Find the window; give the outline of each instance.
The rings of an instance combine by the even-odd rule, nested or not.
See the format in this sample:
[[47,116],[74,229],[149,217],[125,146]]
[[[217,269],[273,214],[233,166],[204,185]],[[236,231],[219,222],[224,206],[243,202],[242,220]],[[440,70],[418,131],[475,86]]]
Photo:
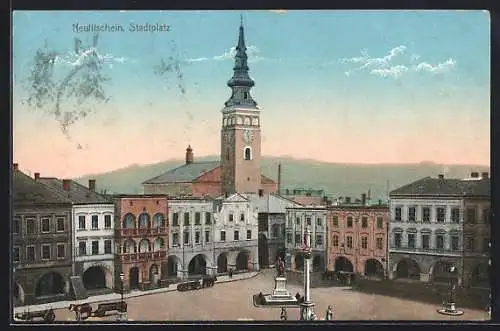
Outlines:
[[99,241],[92,241],[91,245],[91,249],[92,251],[91,250],[92,255],[98,255],[99,253]]
[[210,241],[210,231],[205,231],[205,243],[209,243]]
[[184,245],[188,245],[189,243],[189,231],[188,233],[187,231],[183,233],[183,243]]
[[410,232],[407,236],[407,241],[408,239],[407,246],[409,248],[410,248],[414,249],[415,247],[415,234],[411,233]]
[[63,218],[57,218],[57,232],[64,232],[65,230],[65,219]]
[[347,216],[347,226],[348,228],[352,228],[353,226],[353,219],[350,215],[348,218]]
[[474,208],[467,208],[467,222],[472,224],[476,223],[476,209]]
[[332,219],[333,227],[338,227],[338,216],[333,216]]
[[104,241],[104,254],[112,254],[112,241],[108,239]]
[[368,238],[366,237],[362,237],[361,242],[361,248],[363,249],[367,249],[368,247]]
[[86,227],[86,221],[85,216],[79,216],[78,218],[79,224],[79,228],[80,230],[84,230]]
[[395,233],[394,236],[394,244],[395,248],[400,248],[401,246],[402,238],[402,234],[400,233]]
[[200,225],[201,223],[201,214],[200,212],[196,212],[195,215],[195,225]]
[[49,245],[42,245],[41,248],[42,248],[41,257],[42,260],[50,260],[51,256],[50,251],[51,246]]
[[27,246],[26,249],[26,260],[27,262],[31,262],[35,261],[35,247],[33,246]]
[[376,239],[376,248],[381,250],[382,248],[383,250],[383,238],[379,237],[377,238]]
[[395,210],[395,221],[399,222],[401,221],[402,211],[401,207],[396,207]]
[[297,217],[296,220],[296,225],[299,226],[301,224],[300,217]]
[[422,249],[427,250],[431,249],[430,248],[430,235],[426,234],[423,234],[422,237]]
[[318,234],[317,236],[316,234],[316,246],[322,246],[323,244],[323,236]]
[[252,234],[251,230],[247,230],[247,240],[251,240],[252,236]]
[[65,248],[65,244],[57,244],[57,258],[60,259],[64,259],[66,255],[65,253],[66,249]]
[[288,239],[286,239],[288,244],[292,244],[292,238],[293,240],[292,235],[291,233],[287,233],[286,238]]
[[430,208],[428,207],[423,207],[422,210],[422,221],[426,223],[429,223],[430,221]]
[[383,227],[383,217],[377,217],[377,227],[378,229],[382,229]]
[[459,236],[454,235],[452,236],[451,237],[451,250],[454,251],[458,251],[459,249]]
[[273,224],[272,227],[271,235],[274,239],[275,238],[279,237],[279,225],[277,224]]
[[14,218],[13,221],[12,233],[15,234],[19,234],[20,232],[20,220],[18,218]]
[[18,247],[13,247],[12,254],[12,258],[14,262],[19,262],[20,260],[20,248]]
[[195,244],[200,244],[201,237],[201,233],[198,231],[196,231],[195,234]]
[[297,233],[295,235],[295,244],[298,245],[301,243],[301,235]]
[[451,211],[451,222],[456,224],[460,223],[460,209],[458,208],[452,208]]
[[490,214],[490,208],[486,208],[484,209],[483,210],[483,220],[485,224],[489,224]]
[[440,250],[444,249],[444,236],[442,235],[437,235],[436,238],[436,249],[442,249]]
[[91,226],[93,230],[95,230],[99,228],[98,221],[98,215],[92,215],[91,218]]
[[306,220],[308,226],[311,226],[311,218],[309,217],[307,217]]
[[220,233],[220,240],[222,241],[226,241],[226,232],[223,230],[221,230]]
[[347,240],[347,247],[349,248],[353,248],[353,238],[351,236],[347,236],[346,238]]
[[175,247],[179,245],[179,234],[177,233],[173,233],[172,240],[172,246]]
[[238,241],[239,239],[239,231],[235,230],[234,233],[234,241]]
[[80,256],[85,256],[86,254],[86,243],[85,241],[81,241],[80,243],[79,241],[79,251],[78,251]]
[[445,209],[443,207],[440,207],[436,208],[436,218],[438,223],[444,223],[445,221]]
[[234,221],[234,215],[233,214],[229,214],[229,221],[232,222]]
[[178,226],[179,224],[179,216],[177,212],[175,212],[174,214],[173,212],[172,219],[172,226]]
[[45,217],[41,219],[41,232],[44,233],[50,232],[50,219]]
[[188,212],[185,212],[184,215],[184,226],[189,226],[190,224],[190,216]]
[[250,147],[246,147],[244,151],[244,159],[247,160],[251,160],[251,151]]
[[332,240],[332,246],[334,247],[338,247],[339,245],[339,239],[338,235],[333,235]]
[[320,226],[321,228],[322,224],[322,218],[317,218],[317,226]]
[[210,225],[211,223],[211,214],[210,212],[206,212],[205,215],[205,223],[206,225]]
[[111,215],[105,215],[104,218],[104,223],[105,223],[104,225],[105,229],[110,229],[112,227],[111,220]]
[[467,251],[474,252],[475,250],[475,238],[473,237],[468,237],[466,243],[466,247]]
[[245,215],[246,214],[242,213],[240,215],[240,221],[243,221],[241,222],[245,221]]
[[409,207],[408,210],[408,221],[411,222],[415,222],[416,220],[416,208],[414,207]]
[[362,217],[362,228],[367,228],[368,226],[368,221],[367,217]]

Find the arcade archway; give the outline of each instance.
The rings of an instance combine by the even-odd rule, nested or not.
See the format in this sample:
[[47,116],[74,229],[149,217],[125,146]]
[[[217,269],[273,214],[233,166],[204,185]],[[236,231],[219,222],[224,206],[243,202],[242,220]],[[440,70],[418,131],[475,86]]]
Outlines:
[[171,255],[172,256],[168,256],[167,263],[167,268],[166,273],[168,278],[177,278],[178,276],[178,271],[180,264],[180,260],[177,256]]
[[217,273],[224,273],[228,271],[227,266],[227,257],[226,253],[222,253],[218,256],[217,261]]
[[324,265],[324,261],[323,257],[319,255],[315,255],[313,258],[312,265],[313,272],[317,272],[324,271],[325,267]]
[[191,275],[202,275],[206,274],[206,265],[207,265],[205,256],[201,254],[197,254],[199,255],[194,256],[189,263],[188,268],[188,274]]
[[247,251],[242,251],[240,252],[239,252],[236,258],[236,270],[248,270],[249,254]]
[[368,259],[365,263],[365,276],[381,278],[383,278],[385,273],[384,272],[384,268],[381,262],[376,259]]
[[25,298],[24,290],[21,285],[17,282],[14,282],[13,287],[13,293],[14,305],[23,305],[24,303],[24,296]]
[[106,288],[106,277],[105,270],[100,266],[92,266],[87,269],[82,275],[82,279],[84,287],[88,290],[102,289]]
[[130,289],[138,289],[139,287],[139,268],[137,267],[131,267],[129,271],[129,285]]
[[350,260],[345,257],[341,256],[335,259],[334,270],[336,271],[353,272],[353,266]]
[[38,281],[36,286],[35,295],[36,297],[51,296],[60,294],[64,294],[65,283],[63,277],[58,273],[54,272],[50,272],[43,275]]
[[420,279],[420,274],[421,272],[417,262],[411,259],[403,259],[397,263],[396,270],[396,277],[398,278],[411,279],[416,280]]
[[452,277],[456,280],[458,273],[453,273],[453,275],[450,271],[453,266],[454,266],[452,262],[441,260],[435,263],[431,269],[431,277],[432,281],[437,282],[446,282],[446,283],[450,281]]
[[304,269],[304,255],[301,253],[297,253],[295,256],[295,269],[296,271],[300,271]]
[[258,241],[258,255],[259,265],[264,268],[267,268],[269,265],[269,249],[268,240],[265,234],[259,234]]

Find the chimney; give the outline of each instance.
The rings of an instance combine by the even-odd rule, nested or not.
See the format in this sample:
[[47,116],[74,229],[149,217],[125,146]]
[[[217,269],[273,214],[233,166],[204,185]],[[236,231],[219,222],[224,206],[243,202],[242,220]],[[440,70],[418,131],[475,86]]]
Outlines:
[[194,159],[193,151],[190,145],[189,145],[186,150],[186,157],[185,155],[186,164],[192,164]]
[[345,197],[345,202],[346,204],[350,204],[351,202],[351,197]]
[[479,178],[479,172],[471,172],[471,178]]
[[14,171],[18,171],[19,170],[18,163],[14,163],[13,165],[13,169]]
[[96,180],[94,179],[89,179],[88,182],[88,186],[89,190],[94,191],[95,193],[96,189]]
[[481,178],[484,179],[488,179],[489,177],[489,173],[487,172],[482,172],[481,174]]
[[34,178],[35,180],[39,180],[40,178],[40,173],[39,172],[35,172],[34,174]]
[[63,179],[63,188],[65,191],[69,191],[70,189],[70,180],[68,179]]
[[366,204],[366,197],[367,197],[366,193],[362,193],[361,198],[361,202],[364,207]]
[[444,175],[443,174],[439,174],[438,177],[440,179],[444,179]]
[[278,186],[278,194],[281,194],[281,173],[282,169],[281,164],[280,162],[278,165],[278,184],[277,182]]

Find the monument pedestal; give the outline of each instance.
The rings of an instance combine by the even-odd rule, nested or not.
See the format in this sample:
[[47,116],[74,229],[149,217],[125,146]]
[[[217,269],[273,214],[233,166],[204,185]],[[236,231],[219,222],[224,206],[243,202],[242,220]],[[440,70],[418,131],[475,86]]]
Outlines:
[[460,316],[464,314],[464,312],[456,309],[456,306],[454,302],[447,302],[442,309],[438,309],[437,312],[443,315],[456,316]]
[[274,305],[278,305],[282,304],[286,305],[298,303],[297,299],[293,296],[290,293],[286,288],[286,277],[280,276],[275,278],[275,287],[271,295],[264,295],[264,300],[265,304]]

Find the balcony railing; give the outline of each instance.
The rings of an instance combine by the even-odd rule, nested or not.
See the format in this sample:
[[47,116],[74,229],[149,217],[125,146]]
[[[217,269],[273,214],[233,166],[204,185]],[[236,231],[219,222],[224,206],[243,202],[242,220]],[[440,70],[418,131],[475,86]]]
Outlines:
[[432,253],[439,254],[441,253],[446,254],[461,254],[463,250],[459,249],[455,250],[451,249],[439,248],[421,248],[402,246],[391,245],[389,248],[392,250],[396,251],[415,252]]
[[136,262],[153,261],[162,259],[166,258],[167,254],[168,253],[164,250],[161,251],[149,252],[130,253],[126,253],[119,255],[119,258],[121,262]]
[[167,228],[165,227],[157,227],[155,228],[128,228],[116,229],[115,232],[115,236],[120,237],[125,237],[146,236],[153,236],[163,234],[167,234]]

